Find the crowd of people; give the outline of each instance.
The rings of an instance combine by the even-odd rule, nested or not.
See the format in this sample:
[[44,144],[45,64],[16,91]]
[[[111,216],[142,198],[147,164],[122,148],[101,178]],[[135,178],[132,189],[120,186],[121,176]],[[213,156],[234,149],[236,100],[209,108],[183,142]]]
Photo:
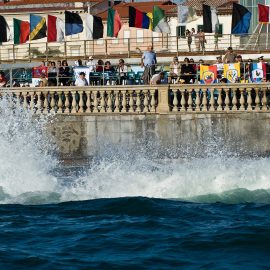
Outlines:
[[[217,82],[227,83],[226,78],[224,76],[224,64],[240,63],[240,77],[234,82],[248,81],[251,73],[251,64],[255,62],[252,58],[244,62],[241,55],[235,53],[231,47],[228,48],[224,56],[217,56],[215,61],[208,61],[207,63],[202,59],[196,62],[191,58],[185,57],[182,62],[177,56],[173,57],[172,62],[166,65],[157,61],[157,55],[150,44],[142,55],[139,69],[141,70],[139,76],[135,77],[133,70],[134,66],[131,66],[125,63],[124,59],[119,59],[118,64],[114,65],[108,60],[104,61],[100,59],[96,61],[93,56],[89,56],[89,59],[83,63],[81,59],[77,60],[73,65],[69,65],[67,60],[42,62],[37,68],[38,72],[36,76],[38,83],[36,86],[40,87],[55,86],[69,86],[108,85],[116,84],[120,85],[127,84],[149,84],[153,85],[158,84],[176,84],[181,83],[188,84],[201,83],[200,72],[202,66],[216,66],[217,72]],[[265,63],[266,73],[262,81],[270,81],[270,66],[264,60],[264,56],[258,57],[258,63]],[[4,72],[0,72],[0,87],[5,87],[9,83],[5,76]],[[200,47],[202,50],[205,42],[204,33],[200,30],[198,34],[201,38],[199,41]],[[185,30],[190,45],[195,32],[194,28],[191,31]],[[15,77],[12,84],[13,88],[20,85]]]

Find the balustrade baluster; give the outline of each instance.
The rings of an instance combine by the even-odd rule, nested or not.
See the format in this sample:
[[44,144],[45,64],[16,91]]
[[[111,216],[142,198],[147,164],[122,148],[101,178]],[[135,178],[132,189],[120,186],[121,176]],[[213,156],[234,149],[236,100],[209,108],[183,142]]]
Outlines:
[[48,114],[48,101],[47,97],[48,99],[46,92],[44,95],[44,107],[43,112],[44,114]]
[[172,90],[173,94],[173,102],[172,106],[173,104],[172,110],[173,112],[177,112],[178,110],[178,106],[177,108],[178,103],[177,96],[177,89],[173,89],[175,90]]
[[29,103],[30,101],[29,106],[29,111],[32,111],[34,114],[34,93],[30,92],[29,95],[30,99],[29,97]]
[[[129,107],[129,112],[134,112],[134,97],[133,96],[134,92],[133,90],[130,94],[129,104],[130,108]],[[138,107],[139,107],[137,101],[136,102],[136,112]]]
[[267,111],[267,98],[266,94],[267,96],[267,91],[265,87],[263,87],[261,88],[262,94],[262,111]]
[[184,112],[186,111],[186,102],[185,95],[185,91],[186,90],[183,89],[179,90],[181,94],[181,111]]
[[219,112],[223,110],[222,105],[222,92],[223,88],[219,88],[218,90],[218,94],[217,107],[217,111],[219,111]]
[[119,103],[120,104],[119,100],[121,97],[121,91],[116,91],[115,96],[115,105],[114,103],[115,106],[114,111],[118,113],[119,111],[120,113],[120,110],[119,105],[120,107]]
[[58,102],[58,106],[57,113],[58,113],[62,114],[63,112],[63,105],[62,96],[62,92],[60,92]]
[[76,106],[77,107],[76,97],[76,93],[70,92],[72,93],[70,93],[72,98],[71,107],[71,113],[76,113],[77,112],[76,108],[77,110]]
[[203,96],[202,103],[203,107],[202,105],[202,111],[206,112],[207,110],[207,89],[202,89],[202,94]]
[[112,99],[112,95],[113,95],[112,91],[109,91],[108,95],[107,108],[108,106],[107,112],[111,113],[112,112],[113,112],[112,104],[113,105]]
[[193,111],[192,104],[192,90],[187,90],[188,96],[188,106],[187,110],[188,112],[192,112]]
[[151,104],[150,111],[153,113],[155,113],[156,102],[155,97],[155,90],[151,90],[151,99],[150,106]]
[[69,92],[65,94],[65,98],[66,96],[65,100],[65,104],[66,112],[69,113],[71,112],[71,107],[72,105],[70,101],[70,93]]
[[91,99],[93,94],[92,90],[89,94],[86,94],[86,99],[87,97],[86,102],[86,111],[87,113],[91,113],[91,107],[92,103],[91,105]]
[[123,108],[122,107],[121,112],[128,112],[127,106],[127,102],[128,92],[127,90],[123,92],[122,100],[122,104]]
[[215,106],[214,93],[214,89],[212,88],[210,88],[209,92],[210,90],[210,106],[209,111],[213,111],[211,112],[215,111]]
[[259,88],[256,88],[255,91],[256,95],[255,100],[255,110],[258,111],[260,110],[260,103],[259,92]]
[[240,96],[241,94],[240,99],[240,109],[238,110],[242,111],[245,111],[245,101],[244,94],[245,92],[243,88],[241,88],[240,91]]
[[149,92],[148,91],[144,91],[146,92],[143,92],[144,100],[143,98],[143,103],[142,112],[148,112],[149,111],[148,106],[149,101],[148,96]]
[[52,93],[51,96],[51,104],[50,102],[51,106],[51,111],[54,112],[55,112],[56,103],[55,98],[55,93]]
[[251,92],[251,88],[248,88],[246,89],[247,93],[247,111],[252,111],[252,103]]
[[227,88],[223,90],[225,90],[225,111],[229,111],[230,109],[229,104],[230,106],[230,101],[229,97],[230,93],[230,89]]
[[237,90],[232,88],[231,90],[233,95],[232,100],[232,106],[231,110],[233,111],[237,111],[237,97],[236,96]]
[[99,111],[98,108],[98,92],[93,92],[94,102],[93,106],[94,104],[93,112],[96,113]]
[[101,100],[100,108],[101,106],[100,112],[106,112],[105,99],[105,92],[101,92],[100,94]]
[[194,90],[196,95],[195,94],[196,98],[195,102],[196,106],[195,111],[198,112],[200,111],[200,101],[199,90]]

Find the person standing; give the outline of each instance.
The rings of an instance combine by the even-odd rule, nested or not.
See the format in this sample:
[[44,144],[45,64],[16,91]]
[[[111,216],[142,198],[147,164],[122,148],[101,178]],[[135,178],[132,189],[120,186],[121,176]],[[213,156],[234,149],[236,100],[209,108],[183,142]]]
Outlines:
[[186,34],[187,41],[189,50],[189,52],[191,52],[191,48],[192,38],[192,31],[191,33],[189,29],[187,29],[185,34]]
[[147,48],[147,51],[144,52],[141,59],[141,67],[144,67],[144,73],[142,78],[144,83],[145,84],[149,84],[151,78],[155,73],[156,64],[157,64],[156,54],[153,50],[153,48],[150,44]]
[[95,72],[96,70],[96,64],[93,58],[93,56],[89,56],[89,60],[86,64],[89,68],[89,72]]
[[202,29],[200,29],[198,35],[199,39],[199,43],[200,49],[198,50],[202,50],[203,54],[205,50],[205,42],[206,44],[205,34]]
[[227,51],[223,59],[223,63],[234,63],[237,55],[236,54],[235,52],[234,54],[232,47],[228,47]]
[[76,80],[75,82],[75,86],[87,86],[88,84],[88,83],[85,77],[85,73],[84,72],[80,72],[79,76]]

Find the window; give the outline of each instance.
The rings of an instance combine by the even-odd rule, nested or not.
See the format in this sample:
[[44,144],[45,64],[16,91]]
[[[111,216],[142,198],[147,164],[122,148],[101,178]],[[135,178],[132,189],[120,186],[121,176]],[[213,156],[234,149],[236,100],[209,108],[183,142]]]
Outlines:
[[185,36],[186,26],[177,26],[176,29],[176,36],[178,37],[185,38]]
[[223,34],[223,24],[219,24],[219,26],[218,33],[221,38]]
[[130,38],[130,31],[128,30],[124,30],[123,34],[124,36],[124,43],[128,43],[128,39]]
[[144,35],[143,30],[137,30],[137,43],[143,43],[144,41],[143,37],[144,37],[143,33]]

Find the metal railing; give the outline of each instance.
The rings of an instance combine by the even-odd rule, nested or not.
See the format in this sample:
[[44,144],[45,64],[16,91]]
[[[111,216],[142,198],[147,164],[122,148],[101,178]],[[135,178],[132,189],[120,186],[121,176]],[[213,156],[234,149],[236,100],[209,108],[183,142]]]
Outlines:
[[223,84],[217,85],[171,85],[149,86],[139,86],[81,87],[29,88],[10,88],[6,92],[4,88],[0,90],[1,99],[7,99],[12,109],[26,110],[34,114],[106,114],[110,113],[115,114],[131,114],[166,113],[224,113],[233,112],[237,113],[246,112],[269,112],[270,108],[270,92],[268,84],[233,84],[231,85]]
[[[145,50],[149,44],[153,44],[155,51],[159,54],[172,54],[176,55],[187,54],[188,50],[187,38],[165,35],[160,35],[160,37],[147,37],[133,38],[111,39],[87,40],[83,40],[65,41],[61,43],[52,43],[33,41],[30,43],[16,45],[9,43],[5,43],[0,46],[0,58],[1,62],[32,61],[39,59],[66,59],[87,58],[90,54],[97,58],[102,57],[131,57],[139,55]],[[198,38],[194,37],[191,44],[191,53],[203,54],[217,52],[222,52],[230,46],[239,51],[264,51],[270,49],[270,41],[267,34],[236,35],[225,34],[221,35],[217,38],[212,34],[206,34],[205,37],[204,49],[202,49]]]

